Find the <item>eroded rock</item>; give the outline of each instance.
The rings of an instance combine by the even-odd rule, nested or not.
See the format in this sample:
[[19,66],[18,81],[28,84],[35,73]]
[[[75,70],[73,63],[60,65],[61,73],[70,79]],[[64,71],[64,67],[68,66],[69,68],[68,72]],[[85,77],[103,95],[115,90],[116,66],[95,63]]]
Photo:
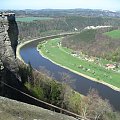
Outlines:
[[15,20],[15,14],[13,13],[3,13],[1,14],[0,15],[0,56],[1,62],[4,64],[2,65],[11,71],[11,72],[15,73],[16,77],[17,75],[18,67],[15,57],[16,59],[16,51],[18,36],[18,29],[17,24]]

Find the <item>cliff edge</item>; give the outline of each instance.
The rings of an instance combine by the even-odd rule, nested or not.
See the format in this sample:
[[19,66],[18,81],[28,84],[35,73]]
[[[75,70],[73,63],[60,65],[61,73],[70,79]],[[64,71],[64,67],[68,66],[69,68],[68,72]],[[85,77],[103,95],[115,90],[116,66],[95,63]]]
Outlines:
[[[24,95],[20,92],[14,90],[7,86],[7,85],[12,86],[12,88],[16,88],[22,91],[28,92],[22,84],[21,80],[18,74],[19,69],[16,58],[16,49],[18,42],[17,43],[18,37],[18,33],[19,35],[17,24],[15,20],[15,14],[13,13],[0,13],[0,113],[0,120],[77,120],[74,118],[58,113],[53,112],[49,110],[46,110],[42,108],[27,104],[26,103],[18,102],[19,101],[28,102],[28,103],[35,104],[39,104],[34,100]],[[7,98],[10,98],[15,99],[13,100],[9,99]],[[5,96],[3,97],[1,97],[1,96]],[[19,100],[17,101],[15,101],[15,100]],[[39,105],[40,107],[40,102]]]
[[69,116],[58,113],[56,113],[52,111],[48,110],[38,107],[24,103],[13,100],[7,99],[9,98],[0,97],[0,106],[1,104],[0,111],[0,120],[78,120],[74,118]]
[[17,74],[18,68],[18,67],[15,57],[16,59],[16,49],[18,42],[17,43],[18,37],[18,29],[17,24],[15,20],[15,14],[13,13],[1,13],[0,16],[0,59],[3,64],[3,66],[15,74]]
[[20,88],[21,79],[18,74],[19,69],[18,64],[16,58],[16,49],[18,42],[18,35],[19,33],[17,24],[15,20],[15,14],[13,13],[0,13],[0,95],[12,98],[16,98],[16,93],[4,85],[3,83],[5,83],[17,88]]

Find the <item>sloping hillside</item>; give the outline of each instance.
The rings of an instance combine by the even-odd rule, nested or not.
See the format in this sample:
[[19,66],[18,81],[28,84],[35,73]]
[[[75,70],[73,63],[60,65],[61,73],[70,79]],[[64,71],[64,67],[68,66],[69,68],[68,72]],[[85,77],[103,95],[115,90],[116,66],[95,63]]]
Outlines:
[[81,51],[81,52],[90,56],[100,57],[105,58],[109,60],[116,61],[116,62],[120,61],[120,40],[119,38],[115,38],[111,37],[108,35],[107,34],[109,33],[103,34],[106,32],[110,30],[111,29],[88,29],[90,30],[86,30],[80,33],[75,35],[69,36],[63,39],[62,44],[64,46],[72,49],[76,51]]
[[118,26],[116,27],[120,26],[120,19],[118,18],[115,19],[111,18],[94,17],[75,16],[66,16],[64,17],[60,17],[56,18],[43,21],[35,21],[28,23],[30,22],[18,22],[19,34],[20,32],[19,36],[20,40],[25,39],[25,40],[28,39],[36,37],[45,36],[49,35],[56,34],[64,32],[68,32],[75,31],[75,30],[79,31],[83,29],[88,26],[92,26],[105,25]]

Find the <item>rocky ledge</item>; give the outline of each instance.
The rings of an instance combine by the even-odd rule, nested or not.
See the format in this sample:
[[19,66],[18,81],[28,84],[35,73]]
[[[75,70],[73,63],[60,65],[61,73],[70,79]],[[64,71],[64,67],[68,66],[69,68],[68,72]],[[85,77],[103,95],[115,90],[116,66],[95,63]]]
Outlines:
[[1,61],[5,67],[11,71],[11,72],[16,73],[18,69],[18,65],[17,65],[15,57],[16,57],[16,51],[18,36],[18,29],[17,24],[15,20],[15,14],[13,13],[0,13],[0,57]]
[[24,103],[13,100],[7,99],[9,98],[0,97],[0,120],[78,120],[72,117],[68,116],[58,113],[56,113],[52,111],[48,110],[38,107]]

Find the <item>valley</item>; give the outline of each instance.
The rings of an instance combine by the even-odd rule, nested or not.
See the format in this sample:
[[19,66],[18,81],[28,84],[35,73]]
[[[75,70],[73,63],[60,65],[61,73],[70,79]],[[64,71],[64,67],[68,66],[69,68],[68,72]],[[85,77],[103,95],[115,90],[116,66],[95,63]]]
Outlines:
[[[85,9],[46,9],[34,10],[27,9],[23,10],[6,10],[5,12],[1,10],[0,15],[0,44],[1,48],[0,57],[0,95],[6,97],[23,102],[24,102],[57,112],[69,115],[75,116],[79,119],[90,120],[119,120],[120,116],[119,112],[120,110],[120,37],[120,12],[115,12],[107,10]],[[17,114],[11,105],[9,108],[15,112],[9,112],[6,105],[4,108],[5,102],[0,102],[2,103],[1,112],[2,118],[6,118],[2,111],[7,115],[14,114],[18,119],[25,109],[18,110]],[[32,114],[27,116],[23,114],[28,120]],[[33,108],[28,108],[28,112],[33,110]],[[42,119],[44,116],[38,116],[38,119]],[[4,101],[4,98],[0,97],[1,100]],[[33,118],[37,115],[33,113]],[[45,113],[42,110],[40,114]],[[52,111],[51,114],[56,115]],[[15,101],[9,103],[13,104]],[[60,114],[61,118],[62,114]]]

